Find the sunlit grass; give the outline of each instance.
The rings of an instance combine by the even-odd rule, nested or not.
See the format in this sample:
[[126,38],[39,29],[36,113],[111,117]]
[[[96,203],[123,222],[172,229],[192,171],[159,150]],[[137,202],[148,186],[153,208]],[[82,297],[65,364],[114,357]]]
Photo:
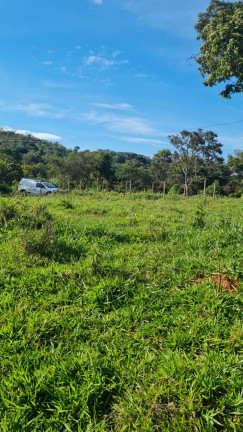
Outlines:
[[[2,198],[0,204],[0,231],[1,383],[1,402],[0,428],[4,431],[154,431],[241,431],[242,395],[242,283],[238,283],[236,292],[221,291],[209,276],[221,272],[228,275],[231,280],[243,280],[243,243],[242,200],[232,199],[204,200],[198,197],[165,199],[155,194],[138,194],[130,197],[112,193],[91,194],[81,193],[77,195],[36,198]],[[199,276],[205,278],[201,284],[194,283]]]

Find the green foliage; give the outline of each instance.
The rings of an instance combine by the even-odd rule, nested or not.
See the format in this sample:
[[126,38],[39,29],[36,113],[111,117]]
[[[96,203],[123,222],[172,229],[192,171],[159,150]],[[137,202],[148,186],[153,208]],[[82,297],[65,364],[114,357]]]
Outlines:
[[195,214],[195,218],[193,222],[192,221],[192,226],[195,228],[201,228],[201,229],[205,227],[205,212],[204,208],[202,204],[199,204],[197,208]]
[[232,94],[242,92],[243,88],[243,6],[242,1],[231,2],[227,1],[211,0],[206,12],[199,14],[198,23],[194,26],[198,33],[198,39],[202,41],[202,45],[200,48],[200,55],[195,59],[199,65],[199,71],[204,78],[207,74],[207,77],[203,85],[212,87],[220,83],[225,84],[225,88],[219,94],[226,98],[230,98]]
[[18,214],[17,211],[15,203],[8,204],[6,201],[2,201],[0,207],[0,226],[3,225],[1,226],[8,224],[9,221],[16,218],[17,214]]
[[190,132],[185,130],[181,131],[179,135],[172,135],[168,136],[171,143],[176,149],[173,155],[174,167],[180,170],[184,176],[185,195],[188,195],[189,188],[197,181],[200,176],[200,174],[206,176],[208,166],[212,167],[217,163],[223,162],[222,158],[220,158],[222,144],[217,141],[217,136],[214,132],[210,131],[203,132],[201,128],[196,131]]
[[172,162],[172,156],[171,151],[167,149],[163,149],[153,155],[151,162],[151,166],[152,170],[156,176],[160,181],[166,181],[168,177],[169,169],[170,165]]
[[[217,194],[221,194],[221,188],[219,182],[220,181],[215,181],[215,193]],[[211,185],[206,188],[206,192],[208,196],[209,195],[212,196],[214,188],[214,184]]]
[[232,173],[235,177],[236,179],[243,180],[243,151],[241,150],[235,150],[235,156],[228,155],[228,162],[227,164],[230,169]]
[[12,191],[12,187],[8,185],[4,184],[6,183],[1,183],[3,184],[0,184],[0,195],[10,195]]
[[21,168],[12,158],[2,154],[0,154],[0,184],[11,185],[14,180],[18,180],[21,178],[22,174],[22,170]]
[[22,135],[11,132],[0,130],[0,194],[7,194],[14,193],[21,177],[32,178],[47,180],[64,190],[75,190],[82,194],[83,190],[96,190],[98,185],[99,190],[113,190],[124,193],[126,182],[132,181],[132,192],[150,191],[153,185],[153,192],[163,192],[163,182],[166,181],[166,192],[175,184],[186,184],[187,192],[192,195],[197,193],[203,186],[203,178],[207,179],[208,186],[218,179],[226,195],[238,192],[241,188],[236,185],[232,187],[229,186],[231,179],[240,182],[241,178],[241,171],[240,152],[236,152],[236,157],[229,157],[227,165],[221,157],[221,145],[217,140],[217,135],[211,131],[204,132],[200,130],[192,132],[182,131],[179,135],[169,136],[170,140],[176,149],[174,153],[167,149],[161,150],[151,158],[130,152],[116,152],[107,150],[87,151],[89,150],[80,151],[79,146],[70,151],[57,143],[52,143],[30,136]]
[[[81,192],[77,195],[48,197],[0,198],[0,285],[1,333],[0,429],[7,432],[60,431],[84,432],[93,431],[136,431],[148,432],[197,431],[216,432],[223,430],[241,431],[242,395],[242,282],[238,284],[236,293],[223,291],[218,294],[210,275],[218,273],[218,262],[215,249],[217,243],[221,268],[232,280],[243,279],[242,262],[243,247],[242,204],[241,200],[221,198],[214,200],[208,197],[204,204],[202,197],[164,199],[160,194],[139,193],[129,197],[114,193]],[[194,282],[200,274],[205,277],[200,285]]]
[[168,196],[172,196],[180,194],[183,194],[184,190],[183,186],[178,184],[174,184],[170,189],[168,193]]

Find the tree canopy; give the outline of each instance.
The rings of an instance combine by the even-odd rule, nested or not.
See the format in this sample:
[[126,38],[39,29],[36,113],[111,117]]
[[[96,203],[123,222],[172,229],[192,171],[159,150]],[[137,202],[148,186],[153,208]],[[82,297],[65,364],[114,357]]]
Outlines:
[[197,39],[203,41],[200,50],[200,54],[195,58],[199,66],[199,71],[205,80],[203,85],[212,87],[220,83],[224,84],[225,88],[219,93],[222,97],[229,98],[235,93],[239,93],[243,91],[243,5],[242,1],[232,2],[216,0],[211,0],[206,12],[199,14],[197,23],[194,27],[198,33]]
[[200,128],[196,131],[190,132],[185,130],[181,131],[180,135],[171,135],[168,137],[171,143],[176,149],[174,156],[174,160],[177,166],[180,168],[184,175],[184,179],[185,195],[188,195],[188,188],[193,184],[200,174],[205,178],[206,173],[205,166],[217,162],[224,162],[220,157],[222,153],[221,147],[223,145],[217,141],[217,136],[214,132],[210,131],[203,132]]

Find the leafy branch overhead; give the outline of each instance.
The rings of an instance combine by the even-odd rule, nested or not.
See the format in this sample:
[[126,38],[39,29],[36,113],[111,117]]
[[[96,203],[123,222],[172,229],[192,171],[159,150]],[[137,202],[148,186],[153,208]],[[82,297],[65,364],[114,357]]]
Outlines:
[[197,24],[194,26],[198,34],[197,40],[201,40],[202,44],[200,48],[200,54],[196,57],[196,61],[199,65],[199,71],[205,80],[203,85],[211,87],[221,83],[226,87],[219,93],[222,97],[231,98],[232,94],[243,92],[243,5],[242,1],[230,2],[215,0],[211,0],[210,4],[205,12],[199,14]]

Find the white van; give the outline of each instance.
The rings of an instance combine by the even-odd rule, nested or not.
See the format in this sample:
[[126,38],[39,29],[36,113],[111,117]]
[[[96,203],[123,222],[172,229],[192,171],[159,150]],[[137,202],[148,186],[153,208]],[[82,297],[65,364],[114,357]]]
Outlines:
[[22,178],[18,186],[18,191],[25,195],[47,195],[52,193],[56,193],[58,192],[58,188],[52,184],[47,182],[43,182],[38,180],[26,179]]

